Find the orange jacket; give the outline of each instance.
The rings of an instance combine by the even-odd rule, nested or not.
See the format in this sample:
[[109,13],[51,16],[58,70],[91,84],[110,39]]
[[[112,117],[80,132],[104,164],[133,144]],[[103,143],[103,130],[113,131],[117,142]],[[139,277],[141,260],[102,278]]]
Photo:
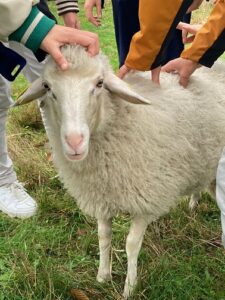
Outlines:
[[225,0],[218,0],[215,5],[209,18],[207,22],[201,29],[197,34],[190,48],[185,49],[182,53],[181,57],[197,62],[207,67],[211,67],[215,61],[225,50]]
[[[143,71],[151,69],[163,64],[163,53],[171,39],[172,36],[177,25],[193,1],[191,0],[139,0],[139,7],[140,31],[135,34],[132,39],[129,52],[125,64],[130,68]],[[189,49],[183,51],[182,57],[195,61],[207,66],[211,66],[216,59],[225,51],[225,0],[217,0],[217,1],[208,21],[198,33],[192,45]]]

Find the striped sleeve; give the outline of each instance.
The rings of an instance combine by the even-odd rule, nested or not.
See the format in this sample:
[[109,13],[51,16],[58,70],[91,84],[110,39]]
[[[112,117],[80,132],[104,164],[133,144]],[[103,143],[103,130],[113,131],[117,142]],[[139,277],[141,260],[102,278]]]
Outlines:
[[34,52],[36,52],[38,48],[39,48],[42,41],[55,24],[55,21],[52,20],[47,17],[42,13],[38,10],[37,6],[33,6],[31,11],[29,15],[22,25],[15,31],[9,36],[9,40],[12,40],[17,41],[23,44]]
[[192,4],[193,0],[139,0],[139,9],[140,31],[135,34],[132,39],[128,55],[125,64],[132,69],[143,71],[155,68],[164,63],[164,53],[174,34],[177,25],[187,11],[188,7]]
[[75,13],[79,12],[78,0],[56,0],[57,10],[59,16],[60,16],[69,12],[75,12]]
[[189,59],[207,67],[211,67],[216,60],[225,50],[225,0],[217,0],[213,10],[208,20],[205,24],[197,34],[190,48],[184,50],[181,55],[182,58]]

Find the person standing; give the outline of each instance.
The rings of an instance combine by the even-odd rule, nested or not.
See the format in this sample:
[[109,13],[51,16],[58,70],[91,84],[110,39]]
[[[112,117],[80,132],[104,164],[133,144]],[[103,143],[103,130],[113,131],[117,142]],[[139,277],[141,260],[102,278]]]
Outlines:
[[[36,201],[29,195],[18,180],[15,171],[14,171],[12,162],[8,154],[6,139],[6,123],[8,110],[13,103],[10,93],[10,83],[0,74],[0,210],[11,217],[28,218],[35,214],[37,207]],[[40,49],[35,49],[35,55],[27,48],[20,43],[9,40],[6,46],[17,52],[26,59],[27,63],[23,71],[26,78],[29,82],[31,82],[38,78],[41,74],[44,62],[38,62],[45,58],[46,52]],[[56,2],[58,10],[58,14],[63,16],[65,25],[75,28],[79,28],[79,20],[76,15],[78,11],[78,6],[76,1],[67,1],[57,0]],[[49,18],[47,21],[46,28],[49,23],[51,28],[55,22],[55,18],[49,10],[45,0],[41,0],[37,6],[37,16],[40,15],[39,11]],[[11,6],[3,3],[3,8],[10,12]],[[40,24],[40,31],[45,24]],[[7,15],[2,15],[2,21],[5,16]],[[24,1],[21,1],[21,5],[23,5]],[[4,32],[4,27],[2,27],[2,32]],[[2,35],[4,38],[7,34]],[[98,50],[98,46],[96,50],[96,54]],[[28,0],[26,4],[27,6],[29,1]],[[32,8],[31,3],[29,8]],[[0,38],[1,36],[1,29],[0,31]],[[0,2],[0,8],[1,6],[1,0]],[[0,26],[1,24],[1,18],[0,20]],[[92,35],[90,32],[90,38]],[[35,43],[35,36],[34,38],[33,37]],[[17,40],[16,35],[15,38]]]

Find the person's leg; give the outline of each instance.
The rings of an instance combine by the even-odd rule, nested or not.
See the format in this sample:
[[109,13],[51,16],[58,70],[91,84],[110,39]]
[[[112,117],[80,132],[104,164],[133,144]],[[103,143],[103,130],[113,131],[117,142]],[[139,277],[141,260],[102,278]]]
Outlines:
[[115,30],[116,39],[119,59],[119,66],[123,65],[129,50],[131,40],[133,35],[139,30],[139,26],[138,11],[139,0],[112,0],[113,14]]
[[11,160],[8,155],[6,137],[6,123],[8,110],[11,105],[13,102],[10,95],[10,86],[9,82],[0,75],[0,186],[13,183],[16,179],[16,175],[13,169],[12,161]]
[[216,180],[216,198],[219,209],[220,207],[221,215],[222,235],[222,243],[225,249],[225,149],[224,149],[218,165]]
[[[0,77],[0,210],[12,217],[16,216],[22,218],[30,217],[36,212],[37,206],[34,200],[30,197],[19,183],[18,183],[15,171],[13,169],[13,165],[11,160],[8,154],[7,148],[6,137],[6,123],[8,110],[13,102],[10,95],[10,86],[9,82],[2,77]],[[18,43],[14,42],[10,42],[9,46],[14,50],[19,53],[26,58],[27,62],[26,66],[23,71],[23,73],[28,81],[32,82],[39,77],[41,73],[43,68],[43,64],[38,63],[35,57],[30,50],[26,48],[22,45]]]
[[12,217],[26,218],[32,216],[36,211],[37,206],[35,202],[25,191],[21,185],[17,180],[16,174],[13,169],[13,165],[11,160],[8,154],[7,148],[6,133],[6,127],[7,115],[9,107],[11,106],[13,102],[10,95],[10,83],[1,76],[0,77],[0,211],[1,211]]

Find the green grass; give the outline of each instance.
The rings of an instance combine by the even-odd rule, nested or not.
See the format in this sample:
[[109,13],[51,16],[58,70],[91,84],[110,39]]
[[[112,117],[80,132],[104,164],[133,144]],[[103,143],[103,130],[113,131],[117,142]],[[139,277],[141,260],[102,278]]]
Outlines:
[[[38,111],[34,103],[11,111],[8,130],[10,151],[20,180],[25,182],[29,192],[38,200],[39,208],[37,216],[27,220],[11,219],[0,213],[0,300],[70,300],[68,293],[72,287],[84,290],[91,300],[119,300],[126,274],[126,257],[124,249],[126,235],[129,227],[129,219],[122,216],[115,220],[113,226],[113,247],[112,251],[113,265],[113,282],[106,284],[98,284],[95,279],[97,271],[99,253],[96,226],[96,222],[82,214],[77,207],[74,201],[63,188],[56,175],[51,162],[48,158],[45,146],[47,141]],[[185,201],[169,214],[149,226],[140,255],[138,285],[133,300],[225,300],[224,282],[225,274],[225,253],[220,244],[220,223],[219,212],[214,200],[204,194],[201,202],[195,214],[190,212]],[[97,31],[100,36],[102,50],[109,56],[115,70],[118,63],[115,45],[110,4],[105,8],[102,28],[97,29],[86,22],[82,10],[80,16],[84,29]],[[13,94],[15,98],[27,84],[21,75],[13,85]],[[51,1],[51,8],[55,13],[55,8]]]

